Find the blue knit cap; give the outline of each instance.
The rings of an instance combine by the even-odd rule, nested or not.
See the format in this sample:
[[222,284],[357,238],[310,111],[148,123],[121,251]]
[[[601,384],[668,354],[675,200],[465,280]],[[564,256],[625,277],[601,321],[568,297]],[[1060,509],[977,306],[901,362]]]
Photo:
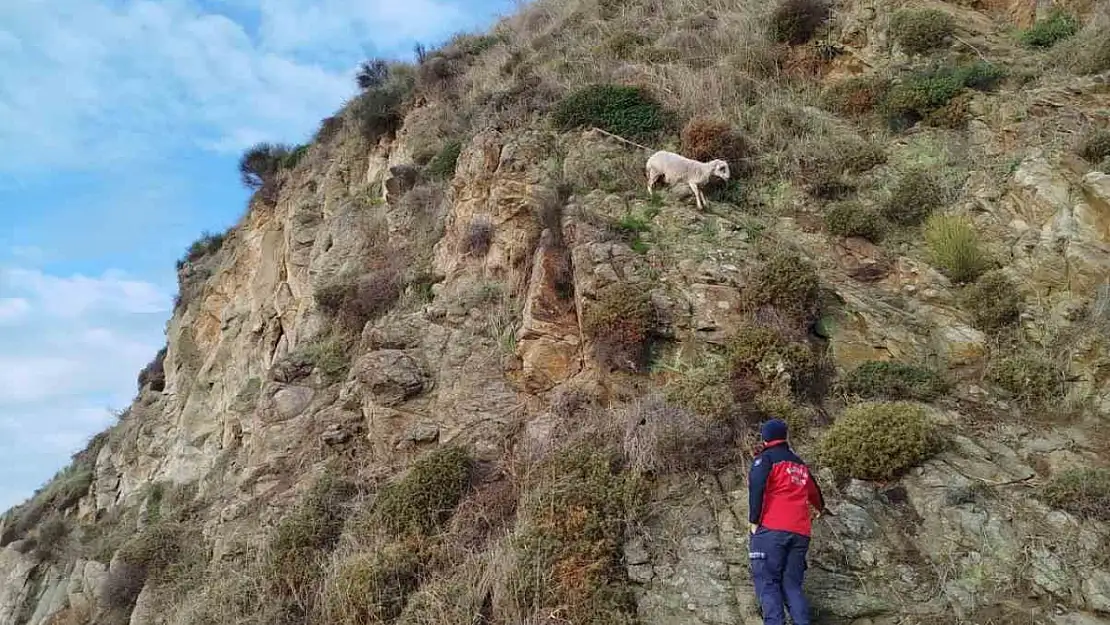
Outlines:
[[783,440],[787,438],[788,429],[787,425],[783,420],[775,418],[767,421],[761,425],[761,435],[764,442]]

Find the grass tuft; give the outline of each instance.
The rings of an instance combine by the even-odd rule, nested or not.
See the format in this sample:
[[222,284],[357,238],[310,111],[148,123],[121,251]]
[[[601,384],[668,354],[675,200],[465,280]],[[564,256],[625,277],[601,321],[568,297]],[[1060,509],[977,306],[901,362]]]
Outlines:
[[989,256],[982,250],[980,239],[973,223],[964,217],[938,214],[929,218],[925,230],[925,238],[931,261],[940,271],[957,284],[972,282],[988,269],[991,263]]

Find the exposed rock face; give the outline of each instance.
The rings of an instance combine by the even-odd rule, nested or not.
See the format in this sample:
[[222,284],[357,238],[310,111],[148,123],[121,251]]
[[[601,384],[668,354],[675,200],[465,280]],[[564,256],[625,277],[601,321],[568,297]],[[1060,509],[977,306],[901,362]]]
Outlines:
[[[657,317],[652,336],[680,356],[727,343],[743,320],[740,311],[758,246],[796,245],[818,266],[826,301],[814,332],[840,372],[873,360],[945,362],[960,381],[939,419],[953,435],[953,445],[894,483],[838,482],[822,471],[831,514],[816,524],[808,586],[820,623],[874,625],[989,620],[1014,609],[1038,624],[1104,625],[1110,621],[1110,526],[1045,506],[1030,490],[1061,470],[1106,463],[1105,423],[1110,413],[1110,373],[1105,344],[1095,333],[1069,348],[1069,398],[1087,402],[1082,421],[1051,427],[977,419],[1009,410],[981,375],[996,345],[959,304],[962,291],[908,244],[836,238],[806,225],[807,206],[759,215],[697,212],[686,198],[657,200],[582,186],[600,176],[617,177],[628,149],[597,133],[558,133],[527,128],[485,128],[465,142],[450,183],[430,182],[411,162],[435,133],[417,125],[441,112],[420,107],[392,140],[369,146],[350,126],[310,149],[301,166],[283,173],[275,204],[257,200],[218,252],[182,268],[183,301],[168,324],[164,390],[145,389],[93,457],[89,489],[67,515],[93,525],[128,509],[151,510],[153,484],[191,485],[213,564],[255,546],[330,458],[355,459],[361,471],[379,480],[434,446],[463,442],[483,467],[501,462],[518,438],[540,449],[564,419],[548,407],[561,390],[584,389],[600,404],[615,405],[637,395],[649,377],[632,382],[599,369],[580,321],[605,287],[624,282],[643,284]],[[1004,178],[967,166],[957,209],[969,214],[1025,301],[1025,328],[1045,342],[1074,329],[1082,311],[1101,310],[1110,322],[1110,176],[1082,166],[1059,147],[1037,147],[1049,115],[1068,133],[1106,104],[1106,83],[1090,77],[1025,93],[974,96],[968,138],[953,139],[951,148],[996,157],[1013,153],[1012,170]],[[623,545],[623,563],[644,625],[761,623],[748,572],[746,477],[736,466],[719,474],[668,476],[654,486],[652,513]],[[103,612],[109,553],[50,561],[37,555],[32,537],[0,546],[0,625],[83,624]],[[340,338],[326,303],[329,286],[377,270],[383,257],[397,261],[404,286],[397,302]],[[885,10],[850,2],[838,28],[849,53],[831,62],[830,79],[886,62]],[[978,27],[989,11],[1028,25],[1044,3],[1006,0],[958,8]],[[130,625],[193,622],[164,612],[151,583],[136,597]],[[892,155],[912,162],[926,139],[941,131],[928,128],[890,147]],[[638,246],[613,225],[631,214],[651,222]],[[0,536],[13,530],[8,518],[0,519]]]

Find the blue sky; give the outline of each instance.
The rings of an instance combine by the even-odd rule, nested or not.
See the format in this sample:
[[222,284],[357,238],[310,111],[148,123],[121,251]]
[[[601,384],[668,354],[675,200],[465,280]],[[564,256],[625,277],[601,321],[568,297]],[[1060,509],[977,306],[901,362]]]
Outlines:
[[203,231],[221,231],[239,220],[248,199],[235,171],[240,152],[259,140],[301,143],[354,93],[353,72],[359,61],[372,56],[410,57],[414,42],[434,45],[459,30],[482,30],[514,5],[511,0],[19,0],[0,2],[0,511],[21,501],[68,462],[69,456],[112,421],[110,410],[124,408],[134,395],[136,374],[161,346],[175,288],[174,262]]

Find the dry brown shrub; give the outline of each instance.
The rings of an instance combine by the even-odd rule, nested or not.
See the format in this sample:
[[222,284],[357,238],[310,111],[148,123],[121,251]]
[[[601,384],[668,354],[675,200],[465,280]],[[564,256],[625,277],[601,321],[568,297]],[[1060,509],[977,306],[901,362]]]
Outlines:
[[623,449],[630,467],[636,472],[661,474],[694,470],[716,470],[735,460],[737,448],[735,441],[741,424],[730,417],[700,415],[669,404],[661,397],[653,395],[636,401],[624,411],[625,427]]
[[744,137],[726,121],[720,119],[699,117],[690,120],[681,131],[681,149],[684,155],[699,161],[707,162],[716,159],[722,159],[728,162],[732,173],[736,175],[749,167],[751,154],[750,147]]

